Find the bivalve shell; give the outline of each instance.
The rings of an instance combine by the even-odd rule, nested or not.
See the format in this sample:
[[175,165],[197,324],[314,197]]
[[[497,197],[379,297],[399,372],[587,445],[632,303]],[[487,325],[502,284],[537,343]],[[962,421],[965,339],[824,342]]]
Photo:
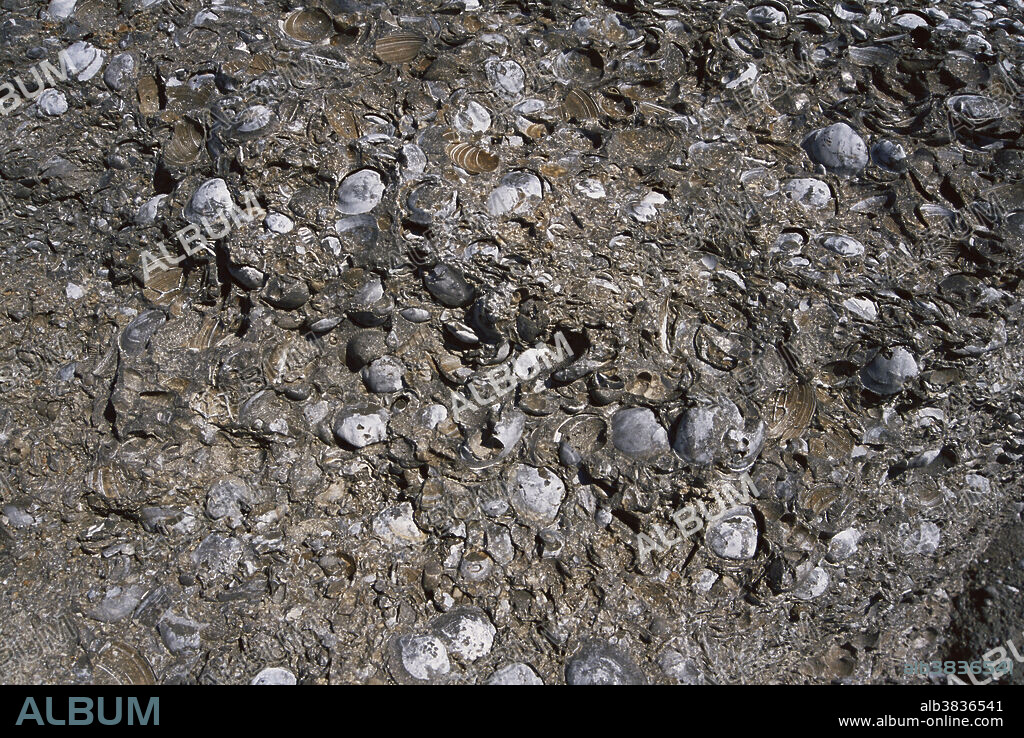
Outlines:
[[384,62],[392,64],[400,64],[409,62],[416,58],[426,41],[423,35],[413,32],[400,32],[385,36],[377,40],[374,51],[377,57]]

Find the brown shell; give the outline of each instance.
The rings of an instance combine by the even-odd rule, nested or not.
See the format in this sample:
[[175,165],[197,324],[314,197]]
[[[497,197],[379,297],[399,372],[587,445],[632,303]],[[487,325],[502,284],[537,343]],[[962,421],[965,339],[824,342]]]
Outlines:
[[546,126],[544,124],[536,122],[530,122],[522,127],[521,132],[525,135],[533,139],[540,139],[547,135],[548,131]]
[[813,417],[817,404],[813,389],[806,383],[799,383],[777,393],[765,414],[766,434],[769,438],[777,438],[781,441],[792,440],[799,437],[805,432]]
[[460,143],[446,146],[446,152],[455,164],[471,174],[476,174],[493,171],[497,168],[499,161],[498,157],[472,144]]
[[148,661],[134,648],[120,641],[113,641],[93,659],[93,680],[95,684],[123,686],[127,685],[156,685],[156,680],[153,670]]
[[412,32],[400,32],[385,36],[377,40],[374,51],[377,57],[386,63],[399,64],[411,61],[416,57],[426,41],[425,37],[418,33]]
[[164,159],[169,164],[176,166],[185,166],[195,161],[199,156],[205,142],[204,130],[197,124],[188,120],[181,120],[175,126],[172,137],[163,150]]
[[308,8],[293,12],[283,21],[283,30],[289,36],[295,39],[311,43],[318,43],[332,36],[335,31],[331,17],[318,8]]
[[601,112],[599,105],[590,93],[582,90],[570,90],[566,95],[561,105],[561,115],[568,120],[589,120],[598,118]]
[[274,60],[266,54],[259,53],[252,56],[246,69],[247,72],[257,76],[274,70]]
[[169,269],[160,269],[151,271],[144,285],[145,289],[152,294],[147,294],[147,298],[158,304],[165,304],[181,286],[181,281],[183,270],[177,267],[173,267]]
[[359,131],[358,120],[351,105],[347,103],[343,97],[335,93],[330,93],[325,96],[324,115],[328,123],[338,136],[344,139],[353,140],[359,137]]
[[636,111],[634,104],[629,98],[614,91],[609,90],[602,94],[600,104],[602,111],[611,118],[616,119],[626,118],[632,116]]
[[145,115],[155,114],[160,111],[159,91],[156,79],[150,76],[144,76],[139,79],[137,86],[137,90],[139,99],[140,112]]
[[842,493],[838,487],[831,485],[824,485],[811,490],[802,491],[799,495],[799,502],[802,507],[811,511],[816,516],[821,515],[827,511],[837,502],[842,498]]

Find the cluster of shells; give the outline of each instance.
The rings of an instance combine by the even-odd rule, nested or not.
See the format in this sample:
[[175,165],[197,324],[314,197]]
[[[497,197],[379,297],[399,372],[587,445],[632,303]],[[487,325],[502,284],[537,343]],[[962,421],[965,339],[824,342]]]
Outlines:
[[[82,491],[64,515],[95,570],[106,567],[113,583],[78,592],[106,637],[86,646],[95,678],[126,683],[257,680],[442,682],[629,681],[871,680],[927,655],[858,641],[836,658],[798,659],[750,639],[752,623],[772,621],[793,653],[808,655],[854,613],[873,613],[861,631],[893,629],[896,616],[867,598],[932,582],[939,522],[989,519],[1021,447],[1002,440],[1021,425],[1019,334],[1022,264],[1024,26],[1020,2],[747,2],[371,5],[326,0],[300,8],[244,3],[184,14],[171,2],[132,17],[168,45],[104,45],[109,57],[129,56],[71,95],[74,124],[119,131],[109,150],[68,142],[82,169],[106,169],[101,204],[64,169],[43,178],[91,216],[53,220],[99,227],[103,285],[75,306],[94,326],[72,379],[87,389],[89,431],[100,436],[66,471]],[[726,487],[757,492],[682,545],[643,547],[686,504],[712,505]],[[176,234],[191,226],[210,246],[154,271],[140,254],[181,253]],[[947,525],[940,545],[952,571],[978,552],[963,529]],[[693,635],[697,624],[725,654],[714,662]],[[999,422],[974,421],[971,408],[1009,407]],[[981,485],[992,493],[968,509],[957,493]],[[22,146],[52,120],[31,122]],[[88,4],[83,27],[104,19]]]

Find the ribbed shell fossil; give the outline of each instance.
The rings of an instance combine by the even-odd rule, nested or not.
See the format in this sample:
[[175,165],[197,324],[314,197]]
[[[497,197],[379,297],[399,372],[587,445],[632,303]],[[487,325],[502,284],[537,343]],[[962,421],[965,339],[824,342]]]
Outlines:
[[184,166],[196,160],[202,150],[205,140],[202,128],[192,121],[184,120],[178,122],[175,126],[172,137],[164,149],[164,158],[167,163],[176,166]]
[[769,438],[777,438],[781,441],[792,440],[802,435],[810,423],[816,407],[816,400],[813,390],[809,384],[799,383],[777,394],[765,412],[766,434]]
[[296,11],[285,19],[282,26],[285,33],[295,39],[311,43],[317,43],[326,39],[333,34],[333,24],[330,17],[322,10],[315,8],[308,8]]
[[95,684],[114,685],[154,685],[156,681],[152,668],[148,662],[136,649],[119,641],[112,641],[94,660],[93,678]]
[[420,34],[412,32],[399,32],[382,37],[376,42],[374,51],[377,57],[386,63],[397,64],[409,62],[416,57],[426,41],[425,37]]
[[568,120],[589,120],[597,118],[600,114],[601,110],[597,102],[589,92],[578,90],[570,90],[566,95],[561,105],[561,115]]
[[460,143],[446,146],[446,152],[455,164],[471,174],[476,174],[493,171],[497,168],[499,161],[498,157],[472,144]]

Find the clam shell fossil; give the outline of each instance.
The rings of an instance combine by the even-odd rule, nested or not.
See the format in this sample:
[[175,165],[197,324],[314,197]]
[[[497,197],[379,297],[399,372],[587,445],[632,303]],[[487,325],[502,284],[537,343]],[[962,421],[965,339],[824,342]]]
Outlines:
[[287,35],[294,39],[311,43],[318,43],[333,35],[333,24],[331,18],[322,10],[315,8],[308,8],[295,11],[283,21],[282,28]]
[[172,137],[164,149],[164,158],[167,163],[176,166],[184,166],[196,161],[205,143],[205,138],[202,128],[192,121],[184,120],[176,123]]
[[497,168],[499,161],[498,157],[475,145],[466,143],[448,145],[445,152],[455,164],[471,174],[476,174],[493,171]]
[[581,90],[570,90],[563,99],[560,110],[563,118],[567,120],[592,120],[600,116],[601,109],[597,102],[589,92]]
[[120,641],[112,641],[93,660],[93,683],[105,685],[156,685],[154,672],[148,661],[134,648]]
[[385,36],[377,40],[374,51],[375,55],[382,61],[392,64],[399,64],[411,61],[418,55],[426,40],[423,35],[413,32],[400,32]]
[[771,403],[765,410],[766,436],[770,438],[777,438],[780,442],[798,438],[805,432],[810,423],[816,408],[816,399],[812,387],[806,383],[799,383],[776,394]]

